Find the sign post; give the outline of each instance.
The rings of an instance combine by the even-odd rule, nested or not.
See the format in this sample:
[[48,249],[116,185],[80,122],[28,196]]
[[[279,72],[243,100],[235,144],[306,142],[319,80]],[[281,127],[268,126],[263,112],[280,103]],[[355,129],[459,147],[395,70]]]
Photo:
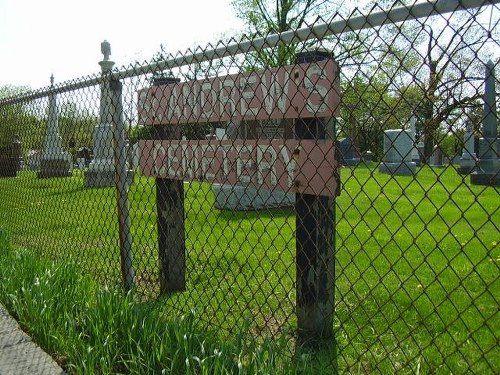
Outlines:
[[[186,269],[184,215],[184,192],[183,181],[161,177],[156,177],[157,220],[160,274],[160,294],[185,290],[185,273]],[[158,140],[181,139],[180,126],[170,125],[166,124],[158,124],[154,126]],[[163,85],[176,85],[179,81],[174,78],[161,78],[154,81],[154,86]]]
[[[335,196],[325,196],[297,193],[295,206],[296,214],[296,309],[298,324],[299,344],[314,345],[323,339],[330,339],[333,335],[335,264]],[[327,138],[330,133],[327,128],[327,119],[318,117],[306,117],[297,119],[295,123],[295,137],[300,140],[308,139],[323,140]],[[331,54],[324,52],[307,52],[296,55],[296,63],[308,63],[328,60],[332,60]]]

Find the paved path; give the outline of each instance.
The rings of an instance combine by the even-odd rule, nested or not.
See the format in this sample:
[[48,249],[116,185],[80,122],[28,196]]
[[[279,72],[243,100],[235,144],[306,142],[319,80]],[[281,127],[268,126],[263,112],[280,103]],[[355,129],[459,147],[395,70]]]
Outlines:
[[16,321],[12,318],[4,307],[0,304],[0,375],[60,375],[65,374],[62,370],[49,355],[40,349],[20,328]]

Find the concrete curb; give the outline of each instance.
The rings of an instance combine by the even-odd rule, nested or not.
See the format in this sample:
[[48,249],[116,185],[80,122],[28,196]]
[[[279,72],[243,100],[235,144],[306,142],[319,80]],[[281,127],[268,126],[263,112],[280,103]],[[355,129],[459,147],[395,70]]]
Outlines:
[[28,335],[21,330],[16,320],[12,318],[6,309],[0,304],[0,375],[61,375],[65,374],[64,372],[51,357],[35,344]]

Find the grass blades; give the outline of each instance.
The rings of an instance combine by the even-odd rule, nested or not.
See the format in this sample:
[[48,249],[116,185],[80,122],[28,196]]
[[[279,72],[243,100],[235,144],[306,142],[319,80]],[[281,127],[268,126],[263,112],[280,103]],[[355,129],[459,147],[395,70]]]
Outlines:
[[126,294],[107,288],[99,288],[91,278],[82,274],[77,265],[71,262],[52,262],[27,249],[13,249],[7,241],[5,231],[1,230],[0,235],[0,300],[18,320],[24,329],[70,373],[79,374],[272,374],[303,374],[312,373],[311,359],[306,353],[291,361],[285,340],[257,342],[248,333],[248,325],[231,341],[219,341],[209,332],[196,329],[194,313],[171,320],[166,320],[155,306],[141,303],[132,292]]

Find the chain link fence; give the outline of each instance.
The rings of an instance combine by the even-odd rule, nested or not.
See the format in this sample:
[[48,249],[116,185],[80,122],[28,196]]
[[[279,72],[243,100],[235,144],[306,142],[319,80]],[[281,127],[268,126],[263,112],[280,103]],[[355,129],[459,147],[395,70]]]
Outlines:
[[135,289],[145,302],[154,301],[170,317],[194,311],[198,324],[227,338],[246,327],[254,337],[287,338],[292,355],[296,345],[314,348],[319,369],[349,373],[499,373],[500,238],[498,108],[498,5],[493,1],[440,1],[387,7],[375,5],[369,14],[338,12],[332,20],[319,20],[302,29],[228,41],[176,55],[164,55],[150,62],[114,69],[108,42],[102,43],[102,74],[0,99],[0,225],[7,229],[13,242],[60,260],[73,259],[103,284]]

